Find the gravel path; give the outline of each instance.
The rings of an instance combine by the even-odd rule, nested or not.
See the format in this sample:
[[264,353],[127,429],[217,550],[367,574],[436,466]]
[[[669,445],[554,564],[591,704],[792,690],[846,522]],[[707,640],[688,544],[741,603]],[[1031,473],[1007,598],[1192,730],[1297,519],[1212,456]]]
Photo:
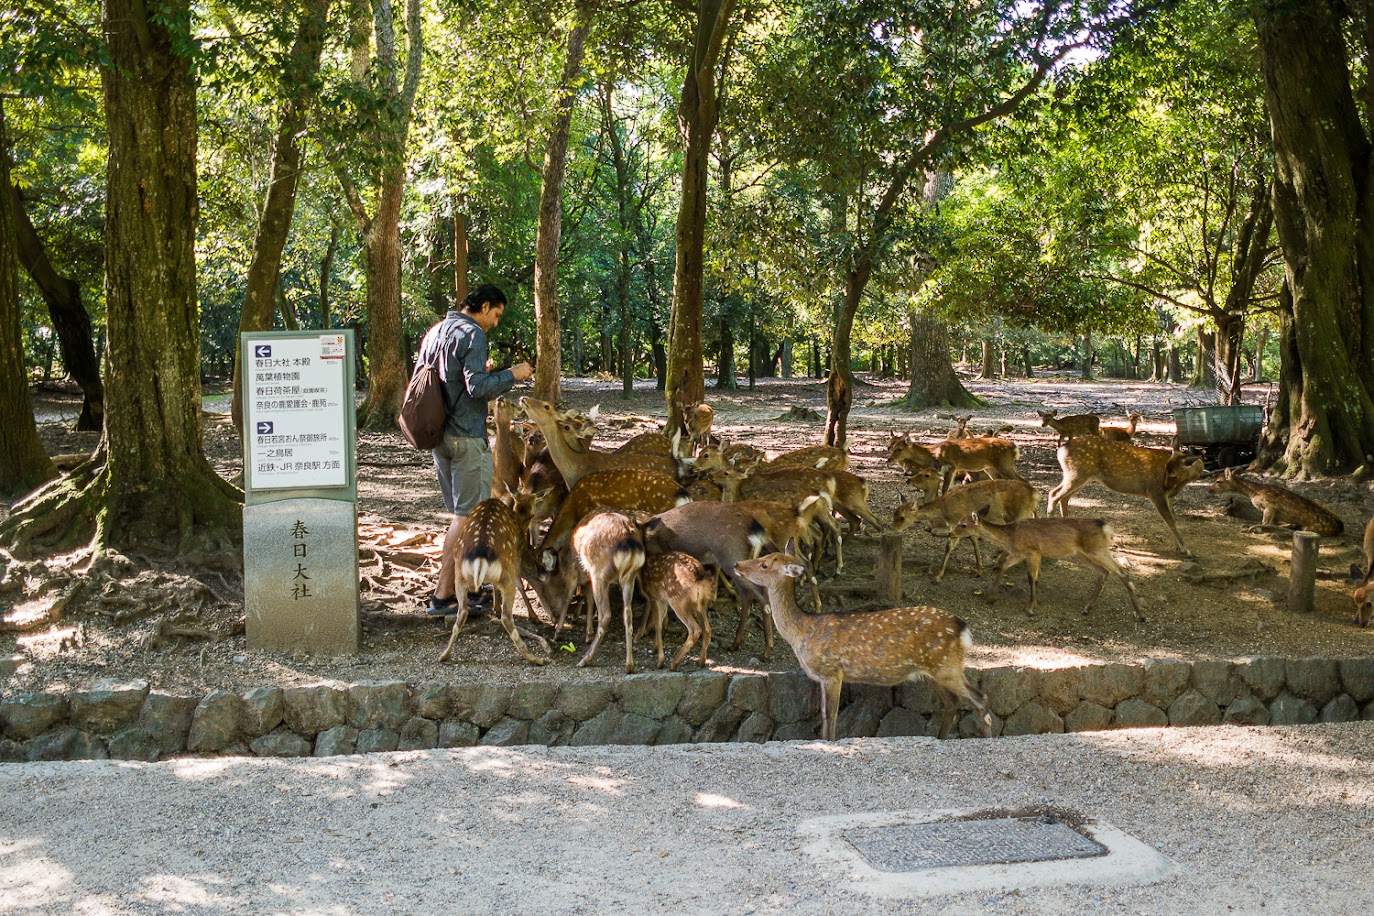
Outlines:
[[[1354,913],[1374,910],[1374,884],[1367,877],[1374,794],[1368,779],[1374,724],[1268,729],[1169,729],[938,743],[928,739],[866,739],[833,744],[704,745],[658,748],[480,748],[310,760],[186,759],[154,764],[103,762],[13,764],[0,767],[0,913],[283,913],[333,915],[430,913],[936,913]],[[796,828],[807,818],[863,812],[1051,804],[1109,821],[1174,860],[1179,874],[1161,884],[1128,888],[1070,887],[905,902],[868,897],[835,868],[810,857]]]

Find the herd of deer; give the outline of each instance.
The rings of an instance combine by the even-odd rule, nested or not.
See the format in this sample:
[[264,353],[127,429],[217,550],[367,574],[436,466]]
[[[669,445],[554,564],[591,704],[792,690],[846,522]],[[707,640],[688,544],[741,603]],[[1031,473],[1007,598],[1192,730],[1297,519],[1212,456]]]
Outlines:
[[[965,416],[944,440],[923,444],[894,433],[885,453],[917,493],[916,501],[900,503],[887,527],[871,512],[868,482],[848,470],[848,453],[835,447],[811,446],[772,457],[748,444],[723,442],[711,435],[713,413],[707,404],[689,405],[680,429],[637,435],[612,452],[591,448],[596,419],[527,396],[518,401],[526,419],[517,423],[515,404],[496,401],[492,497],[474,509],[455,549],[459,595],[489,585],[498,593],[499,620],[524,660],[543,665],[549,655],[531,652],[512,619],[517,594],[532,620],[537,619],[521,581],[533,589],[558,638],[579,588],[588,595],[587,650],[578,667],[592,664],[611,625],[613,588],[620,591],[627,674],[634,671],[633,641],[654,625],[658,666],[665,664],[661,630],[670,608],[688,633],[670,666],[674,671],[696,645],[703,665],[713,636],[709,615],[721,580],[739,600],[738,626],[730,648],[739,649],[756,608],[762,616],[765,659],[772,651],[774,626],[821,689],[824,738],[833,738],[841,688],[845,682],[891,686],[928,677],[945,703],[940,737],[948,734],[960,700],[977,710],[980,730],[991,729],[982,697],[965,679],[965,655],[973,641],[963,620],[931,606],[822,614],[814,570],[833,555],[836,573],[842,569],[844,535],[862,529],[901,531],[918,522],[949,530],[945,554],[935,581],[941,581],[958,542],[969,537],[981,575],[980,540],[1001,548],[996,589],[1009,568],[1025,562],[1030,586],[1029,614],[1034,615],[1042,559],[1076,558],[1098,572],[1097,582],[1083,613],[1090,613],[1109,574],[1122,582],[1138,620],[1144,618],[1129,574],[1112,554],[1113,528],[1101,520],[1065,517],[1069,498],[1094,479],[1117,493],[1148,498],[1167,525],[1180,552],[1187,553],[1172,515],[1171,500],[1187,484],[1205,474],[1200,457],[1131,443],[1140,415],[1131,413],[1126,428],[1102,427],[1096,414],[1060,417],[1041,411],[1042,425],[1056,430],[1063,479],[1049,494],[1045,517],[1037,513],[1037,493],[1016,470],[1018,446],[1003,437],[969,434]],[[1253,481],[1227,471],[1214,480],[1212,490],[1240,492],[1264,513],[1263,525],[1292,524],[1327,536],[1341,533],[1342,523],[1329,510],[1283,487]],[[1366,626],[1374,613],[1374,523],[1365,532],[1366,571],[1355,592],[1357,624]],[[817,613],[802,612],[795,597],[798,580],[810,585]],[[441,662],[448,660],[468,614],[462,602]],[[637,587],[648,606],[636,633],[632,602]]]

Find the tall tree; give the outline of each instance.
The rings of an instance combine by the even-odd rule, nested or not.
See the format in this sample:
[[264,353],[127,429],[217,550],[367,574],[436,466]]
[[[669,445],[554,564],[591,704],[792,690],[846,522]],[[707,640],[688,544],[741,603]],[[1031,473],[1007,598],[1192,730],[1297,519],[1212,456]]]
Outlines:
[[[401,309],[401,273],[402,251],[399,225],[405,185],[407,144],[423,57],[421,0],[406,0],[404,70],[397,56],[400,52],[392,0],[372,0],[369,16],[368,0],[352,0],[349,46],[353,55],[351,76],[360,110],[367,114],[349,135],[337,134],[334,138],[335,170],[362,238],[364,267],[367,279],[366,306],[369,341],[368,392],[359,414],[359,429],[394,430],[407,380]],[[368,191],[374,202],[371,209],[343,159],[343,149],[357,150],[359,137],[364,138]]]
[[[302,158],[301,139],[311,106],[318,91],[318,73],[324,42],[329,0],[301,0],[297,4],[298,27],[292,44],[286,54],[281,73],[281,103],[267,188],[254,239],[239,326],[240,333],[271,330],[279,287],[282,258],[294,214]],[[242,422],[240,364],[242,355],[236,347],[231,414],[237,426]]]
[[546,146],[542,170],[534,271],[534,308],[537,325],[534,396],[552,403],[558,401],[561,372],[560,322],[557,289],[559,247],[562,231],[563,190],[568,140],[573,108],[581,81],[580,77],[587,38],[598,0],[577,0],[574,7],[554,114]]
[[1358,98],[1347,53],[1347,36],[1355,36],[1361,74],[1374,50],[1374,23],[1366,7],[1325,0],[1253,0],[1251,7],[1257,28],[1275,156],[1274,218],[1286,265],[1280,398],[1270,422],[1268,461],[1281,460],[1290,476],[1322,475],[1352,468],[1374,456],[1374,170],[1371,138],[1360,109],[1367,115],[1370,91],[1362,74]]
[[101,15],[106,53],[100,70],[108,135],[105,292],[109,339],[105,354],[107,408],[104,438],[95,456],[71,475],[36,491],[0,528],[0,539],[17,544],[54,532],[57,544],[142,549],[169,541],[183,553],[194,548],[220,549],[242,524],[236,490],[214,473],[201,447],[202,420],[195,253],[196,221],[196,83],[188,51],[192,45],[188,0],[147,7],[139,0],[104,0]]
[[682,405],[698,402],[704,398],[704,370],[702,348],[703,258],[710,146],[719,114],[717,92],[718,68],[735,0],[699,0],[695,12],[695,26],[678,108],[678,126],[683,149],[681,197],[675,232],[676,251],[665,390],[669,428],[676,428],[682,421]]
[[0,499],[28,492],[56,475],[56,471],[40,441],[33,412],[23,347],[19,300],[16,279],[17,237],[14,203],[18,197],[4,192],[10,185],[9,148],[3,103],[0,98],[0,429],[7,430],[0,448]]

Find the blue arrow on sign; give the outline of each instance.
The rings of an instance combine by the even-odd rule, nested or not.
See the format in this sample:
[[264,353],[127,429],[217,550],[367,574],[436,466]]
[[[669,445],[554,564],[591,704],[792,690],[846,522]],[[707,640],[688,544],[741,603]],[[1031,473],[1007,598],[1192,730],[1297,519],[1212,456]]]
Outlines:
[[273,433],[274,425],[272,421],[261,421],[256,423],[256,431],[258,435],[268,435]]
[[272,349],[271,345],[260,344],[254,346],[254,354],[255,358],[270,358],[272,354]]

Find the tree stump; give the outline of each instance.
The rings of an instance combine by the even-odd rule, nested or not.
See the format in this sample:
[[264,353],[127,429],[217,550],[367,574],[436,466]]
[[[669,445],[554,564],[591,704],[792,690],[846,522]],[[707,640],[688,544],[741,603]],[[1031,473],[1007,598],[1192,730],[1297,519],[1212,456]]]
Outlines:
[[1290,612],[1304,614],[1311,613],[1314,609],[1314,598],[1319,536],[1311,532],[1299,531],[1294,533],[1289,586],[1288,607]]
[[903,600],[902,589],[902,566],[903,538],[900,533],[886,533],[881,536],[879,547],[879,557],[875,575],[876,581],[875,597],[879,602],[897,604]]

